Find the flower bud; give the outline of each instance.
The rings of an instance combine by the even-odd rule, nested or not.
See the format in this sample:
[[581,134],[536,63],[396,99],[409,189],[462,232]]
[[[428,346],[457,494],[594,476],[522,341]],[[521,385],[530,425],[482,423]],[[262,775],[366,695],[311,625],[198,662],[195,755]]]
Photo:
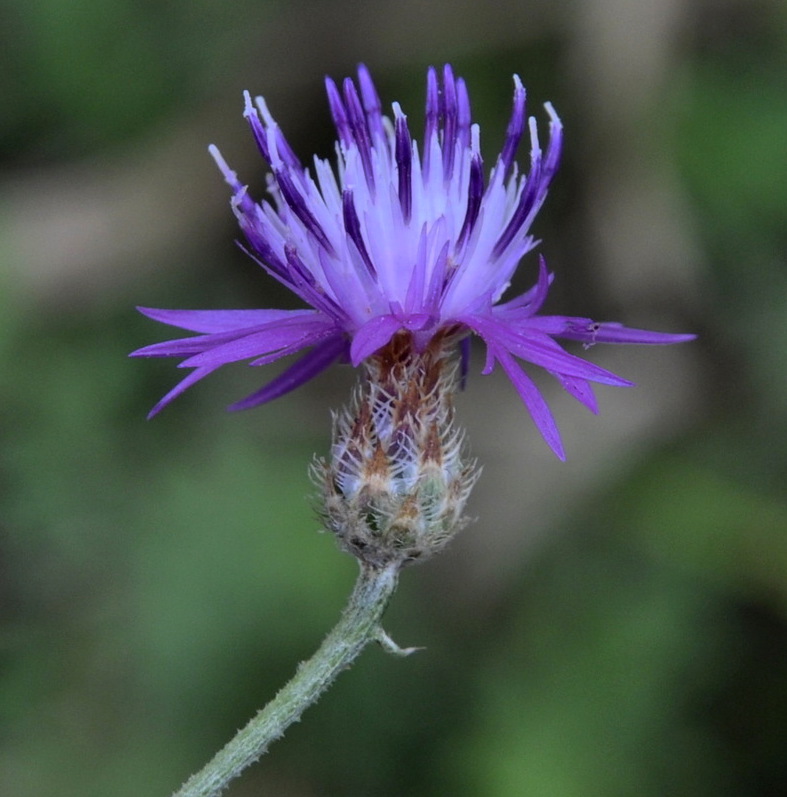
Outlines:
[[463,513],[466,500],[480,472],[475,463],[464,457],[464,434],[454,426],[453,396],[458,383],[457,340],[444,335],[434,338],[422,352],[415,349],[411,333],[398,333],[386,347],[366,361],[363,381],[357,386],[349,407],[334,416],[334,433],[330,461],[317,460],[312,473],[322,490],[321,514],[327,527],[337,536],[343,548],[363,562],[378,567],[397,562],[403,565],[438,551],[468,522]]

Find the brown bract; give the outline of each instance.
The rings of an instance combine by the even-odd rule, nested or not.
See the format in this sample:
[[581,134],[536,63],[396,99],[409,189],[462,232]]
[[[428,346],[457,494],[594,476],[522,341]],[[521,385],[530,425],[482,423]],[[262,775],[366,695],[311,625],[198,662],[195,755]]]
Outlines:
[[454,424],[453,396],[458,383],[457,334],[447,333],[434,337],[424,351],[417,351],[411,333],[401,333],[365,363],[365,373],[348,407],[334,417],[334,438],[330,459],[317,461],[312,472],[323,493],[320,513],[327,527],[336,535],[344,549],[369,566],[381,567],[397,562],[403,565],[425,557],[441,549],[467,522],[463,508],[479,473],[476,463],[465,456],[464,434]]

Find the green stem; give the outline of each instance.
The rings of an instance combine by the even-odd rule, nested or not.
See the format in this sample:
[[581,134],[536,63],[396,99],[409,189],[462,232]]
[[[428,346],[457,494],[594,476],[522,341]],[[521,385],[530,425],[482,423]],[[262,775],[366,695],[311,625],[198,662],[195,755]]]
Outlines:
[[364,564],[340,621],[328,635],[311,659],[300,664],[293,678],[205,767],[190,778],[172,797],[215,797],[240,773],[265,753],[270,743],[280,737],[289,726],[300,718],[305,709],[315,702],[342,671],[349,666],[370,641],[379,640],[389,652],[406,655],[413,650],[398,648],[383,631],[379,622],[396,587],[400,562],[380,568],[372,568]]

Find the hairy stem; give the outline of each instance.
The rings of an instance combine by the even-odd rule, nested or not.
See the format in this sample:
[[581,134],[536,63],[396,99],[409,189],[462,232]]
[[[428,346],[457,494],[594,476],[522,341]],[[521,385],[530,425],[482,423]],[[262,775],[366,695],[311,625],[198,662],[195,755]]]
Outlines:
[[286,685],[205,767],[190,778],[172,797],[213,797],[220,794],[233,779],[265,753],[271,742],[282,736],[287,728],[301,717],[304,711],[320,697],[342,670],[348,667],[371,640],[382,641],[389,652],[406,655],[414,649],[399,649],[381,629],[380,620],[397,584],[400,563],[394,563],[380,568],[362,565],[360,574],[341,618],[311,659],[300,664],[294,676]]

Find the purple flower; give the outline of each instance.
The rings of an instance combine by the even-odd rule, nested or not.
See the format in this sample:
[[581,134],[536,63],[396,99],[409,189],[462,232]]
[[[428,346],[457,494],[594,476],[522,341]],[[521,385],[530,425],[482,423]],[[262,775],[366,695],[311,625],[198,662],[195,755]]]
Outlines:
[[[358,366],[403,331],[409,332],[415,351],[423,350],[436,335],[455,330],[467,352],[467,334],[476,333],[488,347],[484,374],[499,363],[515,386],[544,438],[561,460],[564,454],[557,426],[545,400],[518,360],[546,369],[569,393],[595,413],[597,408],[590,382],[629,387],[632,383],[561,349],[555,337],[593,343],[671,344],[692,339],[693,335],[662,334],[574,317],[539,315],[552,279],[541,257],[536,285],[506,302],[500,302],[521,259],[538,244],[529,229],[547,194],[560,157],[563,126],[548,103],[549,141],[542,151],[534,118],[525,116],[525,89],[515,75],[513,107],[503,148],[485,183],[477,125],[472,124],[467,88],[447,64],[440,80],[434,68],[428,71],[425,130],[420,151],[397,102],[392,105],[393,119],[382,115],[380,101],[367,69],[359,66],[357,87],[348,77],[340,89],[328,78],[326,84],[329,104],[338,135],[336,173],[328,162],[315,158],[311,173],[296,157],[261,98],[254,103],[246,93],[245,116],[271,173],[268,188],[272,200],[254,201],[214,146],[210,150],[232,191],[232,206],[247,242],[245,250],[268,274],[289,288],[310,307],[302,310],[170,310],[139,308],[142,313],[158,321],[200,334],[148,346],[132,353],[137,357],[183,356],[180,366],[194,370],[152,408],[151,416],[200,379],[227,363],[250,359],[250,365],[261,365],[309,349],[280,375],[229,409],[247,409],[286,394],[340,359]],[[530,168],[520,175],[514,156],[527,127],[530,143]]]

